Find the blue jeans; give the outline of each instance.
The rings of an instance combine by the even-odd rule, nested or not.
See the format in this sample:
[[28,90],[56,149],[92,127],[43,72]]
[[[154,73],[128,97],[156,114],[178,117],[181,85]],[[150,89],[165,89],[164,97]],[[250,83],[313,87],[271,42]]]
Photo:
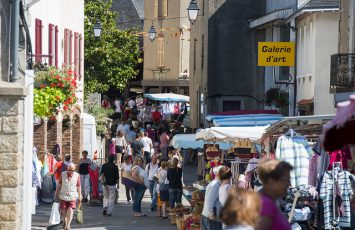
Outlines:
[[138,187],[134,188],[134,192],[133,207],[133,211],[139,213],[141,213],[141,203],[144,196],[145,191],[146,189],[145,185],[139,185]]
[[152,201],[151,208],[156,209],[157,207],[157,184],[154,180],[150,180],[149,183],[149,189]]
[[222,223],[218,221],[212,220],[209,219],[209,218],[202,215],[201,222],[201,229],[204,230],[222,230]]
[[175,204],[182,203],[181,201],[182,197],[182,189],[169,189],[169,202],[171,210],[173,207],[174,209]]

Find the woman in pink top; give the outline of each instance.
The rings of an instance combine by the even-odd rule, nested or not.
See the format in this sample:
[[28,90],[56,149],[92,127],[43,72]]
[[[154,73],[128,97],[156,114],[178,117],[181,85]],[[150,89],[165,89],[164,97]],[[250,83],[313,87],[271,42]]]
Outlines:
[[160,149],[163,155],[163,159],[168,160],[168,153],[169,139],[170,139],[168,134],[167,133],[166,129],[164,129],[162,134],[160,136]]
[[262,208],[260,216],[261,217],[258,226],[254,229],[259,230],[291,230],[291,227],[287,220],[281,211],[280,211],[276,201],[281,198],[285,197],[287,194],[287,190],[291,184],[290,183],[290,171],[294,168],[288,163],[283,161],[275,160],[266,160],[259,165],[258,170],[258,174],[259,178],[263,184],[262,190],[260,191],[262,200]]

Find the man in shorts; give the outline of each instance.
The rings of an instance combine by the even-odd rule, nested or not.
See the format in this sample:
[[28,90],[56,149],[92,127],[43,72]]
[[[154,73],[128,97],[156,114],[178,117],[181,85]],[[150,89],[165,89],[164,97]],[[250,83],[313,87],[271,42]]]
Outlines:
[[64,230],[69,230],[70,226],[73,216],[74,209],[76,208],[76,201],[78,197],[78,202],[79,208],[81,205],[81,186],[79,173],[75,172],[75,164],[71,163],[68,166],[67,171],[62,173],[59,183],[56,190],[56,198],[59,194],[60,204],[60,208],[62,217],[64,221]]

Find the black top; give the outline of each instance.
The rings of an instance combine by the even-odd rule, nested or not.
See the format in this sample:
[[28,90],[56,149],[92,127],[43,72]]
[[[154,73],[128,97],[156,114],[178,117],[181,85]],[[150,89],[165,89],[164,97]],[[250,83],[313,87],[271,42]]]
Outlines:
[[174,189],[182,189],[182,169],[180,168],[169,168],[167,172],[167,178],[169,181],[169,188]]
[[80,163],[79,166],[79,174],[84,175],[90,174],[89,173],[89,163]]
[[106,185],[108,185],[113,186],[117,184],[117,180],[119,179],[119,174],[117,165],[113,163],[104,163],[100,172],[104,174],[106,181]]

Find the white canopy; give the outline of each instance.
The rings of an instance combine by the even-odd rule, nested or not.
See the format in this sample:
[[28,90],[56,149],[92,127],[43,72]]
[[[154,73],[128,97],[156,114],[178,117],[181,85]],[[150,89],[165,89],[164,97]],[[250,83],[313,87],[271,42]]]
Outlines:
[[189,102],[189,96],[182,95],[171,93],[160,93],[158,94],[144,94],[144,97],[154,100],[159,101],[165,101],[182,102]]
[[252,141],[254,142],[258,142],[261,138],[266,129],[271,125],[266,126],[244,127],[213,127],[205,129],[199,130],[197,131],[196,136],[196,140],[213,141],[219,141],[234,142],[236,139],[241,138],[248,138]]
[[[175,148],[183,148],[185,149],[190,148],[195,149],[199,148],[203,148],[204,144],[206,144],[208,143],[202,140],[196,140],[196,134],[176,134],[173,138],[170,143],[170,146],[172,146]],[[227,150],[231,147],[230,143],[222,142],[216,142],[218,143],[214,143],[219,145],[219,149],[226,150]]]

